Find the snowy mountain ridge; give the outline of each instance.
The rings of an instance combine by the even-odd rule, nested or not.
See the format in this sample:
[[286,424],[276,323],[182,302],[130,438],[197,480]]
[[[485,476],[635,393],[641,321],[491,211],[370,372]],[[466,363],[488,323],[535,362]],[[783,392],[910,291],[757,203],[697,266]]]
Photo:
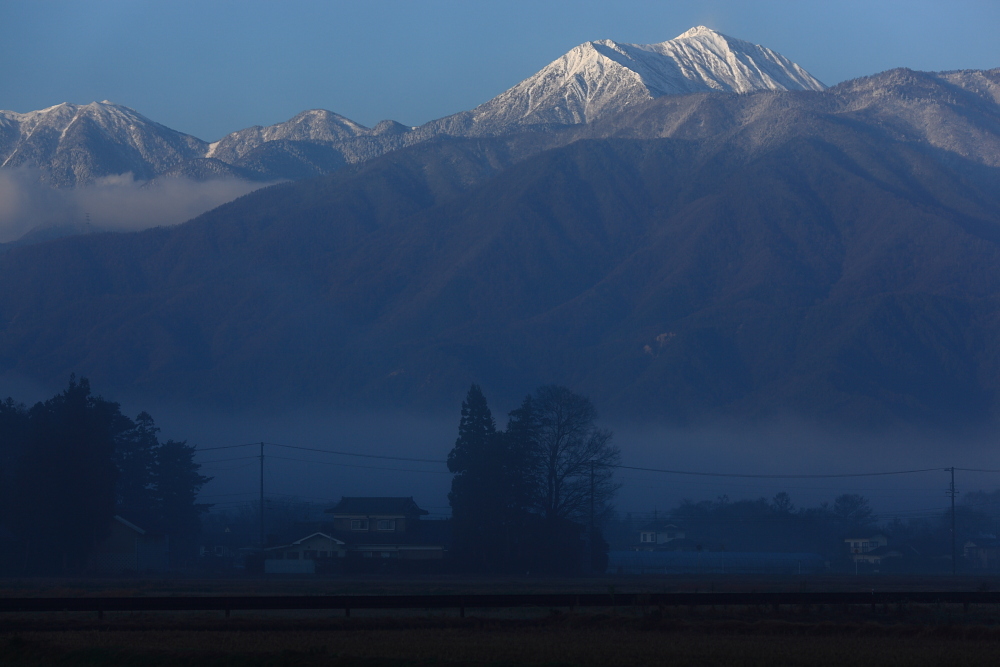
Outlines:
[[617,112],[637,103],[661,96],[714,91],[744,93],[765,90],[824,90],[825,86],[801,67],[770,49],[728,36],[699,25],[671,40],[656,44],[642,45],[603,40],[581,44],[527,79],[470,112],[474,124],[496,126],[549,123],[574,124],[589,122],[604,114]]
[[23,113],[0,111],[0,168],[26,167],[42,169],[54,185],[69,186],[86,183],[106,176],[130,173],[137,179],[148,180],[179,162],[200,156],[206,151],[206,142],[157,123],[130,108],[107,101],[82,105],[63,103],[42,110]]
[[321,142],[329,143],[372,133],[370,129],[338,114],[325,110],[315,109],[301,112],[288,121],[269,126],[256,126],[234,132],[211,144],[204,157],[220,159],[227,162],[231,162],[245,155],[254,148],[268,142],[283,140]]
[[564,127],[585,124],[659,97],[707,92],[748,93],[758,91],[823,91],[825,86],[796,63],[769,49],[699,26],[663,43],[641,45],[602,40],[581,44],[515,86],[475,108],[413,128],[384,120],[371,129],[333,112],[320,109],[307,110],[284,122],[241,129],[211,143],[160,125],[129,108],[106,101],[80,105],[66,103],[27,113],[0,111],[0,168],[28,167],[39,170],[46,181],[61,188],[88,184],[105,177],[127,174],[138,180],[177,177],[199,180],[234,178],[261,182],[317,176],[413,144],[442,136],[497,136],[540,127]]

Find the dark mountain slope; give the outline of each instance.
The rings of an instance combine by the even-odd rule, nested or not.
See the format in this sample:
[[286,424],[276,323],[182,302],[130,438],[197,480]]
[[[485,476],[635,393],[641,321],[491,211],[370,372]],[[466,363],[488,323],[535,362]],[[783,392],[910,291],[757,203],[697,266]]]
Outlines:
[[[0,259],[0,369],[56,382],[73,370],[120,390],[239,407],[315,402],[343,406],[452,407],[473,380],[485,383],[497,401],[514,401],[539,382],[563,382],[589,394],[607,411],[682,422],[715,414],[754,416],[790,412],[844,422],[882,423],[901,420],[957,426],[989,419],[996,409],[1000,239],[1000,173],[977,157],[950,152],[928,140],[903,140],[858,116],[859,108],[814,93],[752,96],[700,95],[652,102],[605,124],[604,135],[545,150],[538,137],[485,140],[438,140],[339,171],[329,177],[260,190],[178,228],[130,235],[96,235],[12,250]],[[695,128],[701,121],[714,127],[708,136],[671,130],[675,138],[633,138],[628,127]]]

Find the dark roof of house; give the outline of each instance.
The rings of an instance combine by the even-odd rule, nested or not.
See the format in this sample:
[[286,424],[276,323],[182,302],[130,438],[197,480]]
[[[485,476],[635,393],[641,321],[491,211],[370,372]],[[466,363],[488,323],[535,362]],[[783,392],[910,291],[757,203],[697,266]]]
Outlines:
[[115,515],[114,519],[127,528],[136,532],[140,535],[145,535],[146,531],[125,519],[119,515]]
[[287,544],[265,548],[265,551],[271,551],[285,549],[297,546],[310,539],[316,536],[320,536],[341,545],[345,545],[345,542],[322,532],[315,532],[305,537]]
[[430,513],[418,507],[412,497],[342,497],[339,503],[331,509],[327,509],[325,513],[355,515],[375,515],[402,516],[425,515]]
[[684,532],[679,526],[668,520],[661,519],[659,520],[653,520],[642,525],[639,531],[655,531],[660,532],[669,531]]

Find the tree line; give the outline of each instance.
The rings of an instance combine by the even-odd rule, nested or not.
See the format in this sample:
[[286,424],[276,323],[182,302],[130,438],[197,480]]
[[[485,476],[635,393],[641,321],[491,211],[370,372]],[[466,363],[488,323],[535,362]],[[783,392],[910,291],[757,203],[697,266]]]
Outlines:
[[596,426],[597,413],[589,399],[558,385],[541,386],[508,415],[506,427],[499,431],[480,386],[472,385],[462,405],[458,437],[448,457],[448,468],[454,474],[449,499],[452,510],[453,555],[459,567],[484,572],[604,571],[608,549],[598,527],[611,508],[611,501],[619,486],[614,480],[614,470],[621,458],[618,448],[612,444],[612,432]]
[[71,377],[66,390],[29,408],[8,398],[0,404],[0,537],[6,545],[5,569],[24,574],[47,574],[83,572],[95,545],[108,536],[115,514],[150,532],[169,535],[172,560],[182,556],[199,530],[199,515],[210,507],[196,502],[199,489],[211,479],[199,474],[200,465],[193,461],[195,449],[182,441],[160,441],[153,417],[142,411],[134,420],[122,414],[119,404],[92,394],[88,379]]
[[[949,509],[934,510],[918,516],[879,515],[865,496],[854,493],[840,493],[830,502],[797,507],[787,492],[780,492],[771,497],[733,500],[724,495],[704,501],[684,500],[665,511],[611,517],[604,525],[606,537],[616,549],[635,548],[639,531],[665,530],[671,523],[683,537],[657,547],[673,551],[816,553],[827,559],[833,570],[854,570],[845,539],[864,539],[879,534],[886,536],[889,548],[900,553],[900,558],[883,561],[881,568],[887,571],[942,572],[951,570],[951,513]],[[993,546],[1000,524],[1000,491],[986,492],[969,492],[956,507],[955,534],[959,569],[965,567],[963,546],[968,540]]]

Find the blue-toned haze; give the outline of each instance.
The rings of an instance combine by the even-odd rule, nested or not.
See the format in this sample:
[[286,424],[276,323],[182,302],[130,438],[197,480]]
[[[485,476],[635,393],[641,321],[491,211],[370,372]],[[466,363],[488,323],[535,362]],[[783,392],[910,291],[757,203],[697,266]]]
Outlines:
[[991,0],[850,2],[811,2],[712,0],[693,2],[584,0],[576,2],[472,2],[457,0],[350,2],[173,1],[155,2],[112,0],[81,2],[41,0],[27,3],[4,3],[0,11],[0,53],[5,69],[0,79],[0,109],[26,112],[66,101],[80,103],[108,99],[130,107],[165,125],[210,141],[242,127],[280,122],[307,108],[326,108],[369,126],[388,117],[412,126],[473,107],[502,92],[582,42],[604,38],[633,43],[659,43],[701,24],[738,38],[765,45],[793,60],[828,85],[899,66],[925,70],[1000,67],[996,36],[1000,23],[1000,4]]
[[[700,2],[580,0],[575,2],[454,0],[345,2],[297,1],[38,1],[0,2],[0,109],[27,112],[58,104],[113,100],[169,127],[210,142],[249,126],[279,123],[306,109],[326,108],[370,127],[387,117],[412,126],[473,108],[517,84],[583,42],[603,39],[642,44],[664,42],[699,24],[775,50],[828,85],[897,67],[934,71],[1000,67],[1000,4],[997,0],[822,2],[708,0]],[[768,472],[871,470],[958,465],[996,468],[994,444],[944,447],[932,436],[907,432],[890,439],[813,435],[796,424],[734,432],[723,426],[704,432],[613,425],[629,464],[680,469]],[[263,440],[306,446],[442,458],[453,441],[458,405],[445,415],[323,414],[221,416],[182,405],[135,398],[117,393],[130,415],[148,408],[164,428],[164,435],[206,446]],[[787,489],[799,503],[819,502],[843,491],[864,493],[883,511],[941,503],[940,480],[905,487],[910,481],[817,485],[737,480],[724,483],[698,478],[673,479],[668,490],[655,474],[630,473],[620,507],[643,509],[689,497],[769,495]],[[415,496],[435,513],[445,512],[448,477],[442,470],[418,478],[406,471],[360,475],[358,470],[293,462],[270,463],[269,490],[307,497],[400,493]],[[148,224],[168,224],[133,213],[132,200],[173,215],[176,223],[194,213],[167,211],[166,200],[180,200],[169,187],[143,190],[124,178],[81,193],[31,189],[20,172],[0,188],[0,215],[31,193],[23,228],[39,223],[37,210],[93,216],[110,209]],[[210,500],[248,496],[256,487],[256,464],[221,462],[205,471],[217,477]],[[59,370],[57,386],[10,374],[2,378],[2,392],[30,402],[58,392],[65,376]],[[641,346],[673,330],[659,327],[647,340],[626,340],[645,365],[658,357]],[[215,189],[244,186],[190,185],[226,201],[244,191]],[[513,406],[493,393],[488,394],[499,422]],[[143,313],[134,332],[156,319]],[[603,172],[594,173],[594,183],[611,182]],[[497,229],[513,216],[496,215]],[[359,253],[356,265],[375,266]],[[270,275],[294,274],[280,265]],[[23,280],[25,294],[39,281]],[[917,220],[902,209],[901,220]],[[763,228],[748,217],[747,228]],[[822,170],[815,181],[829,183]],[[874,332],[882,325],[863,321]],[[965,269],[976,262],[954,262]],[[622,294],[640,289],[628,284]]]

